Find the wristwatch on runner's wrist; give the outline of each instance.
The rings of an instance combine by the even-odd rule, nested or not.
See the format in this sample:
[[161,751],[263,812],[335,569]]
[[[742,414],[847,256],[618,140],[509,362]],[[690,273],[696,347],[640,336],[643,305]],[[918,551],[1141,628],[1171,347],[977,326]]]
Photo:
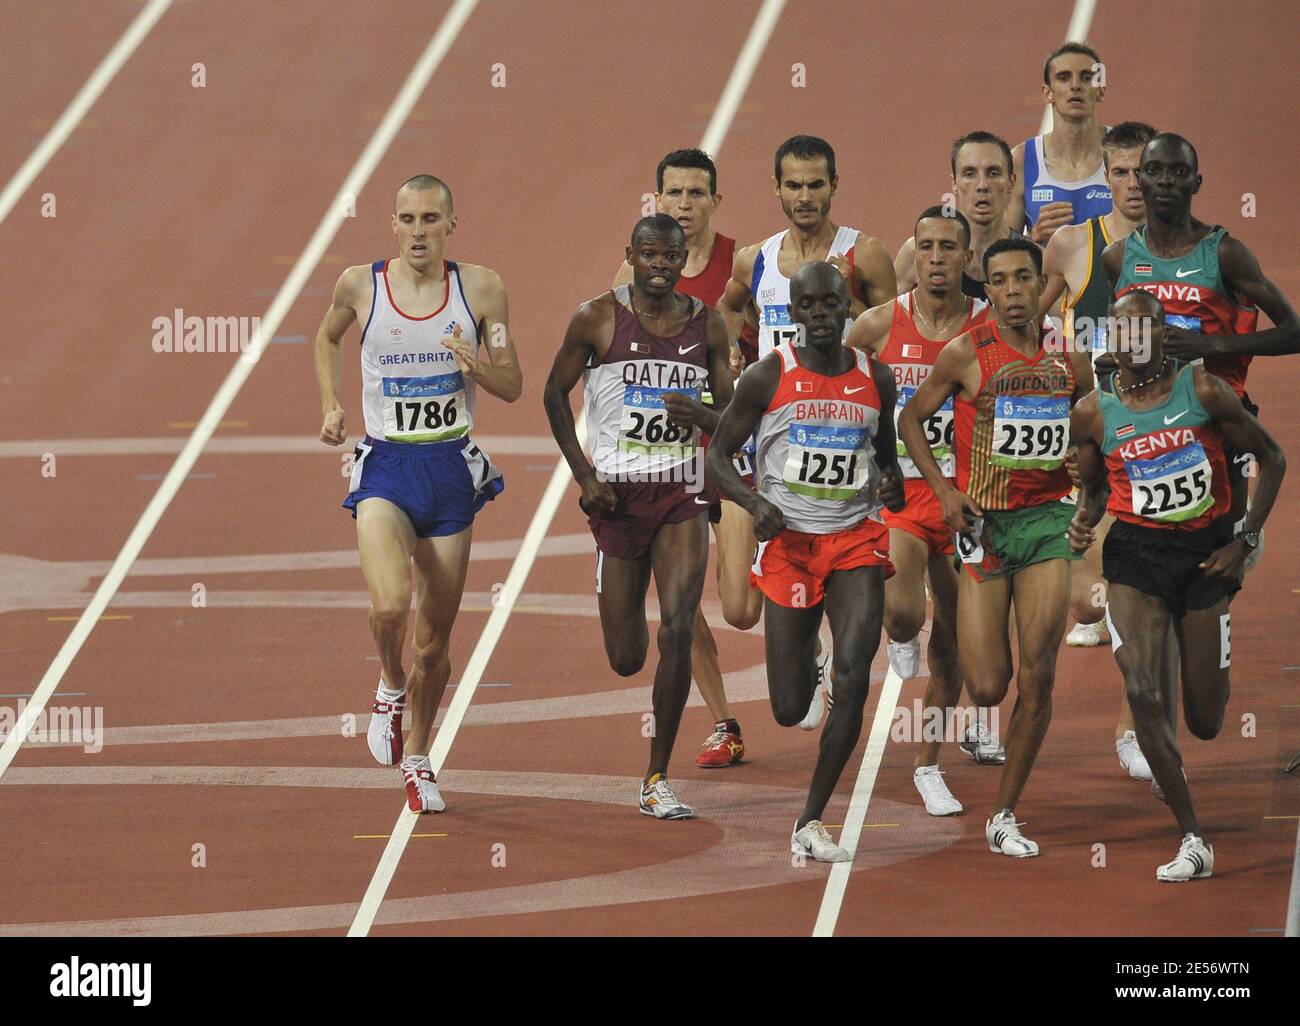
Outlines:
[[1260,535],[1258,531],[1243,531],[1238,537],[1248,548],[1252,550],[1258,547],[1260,543]]

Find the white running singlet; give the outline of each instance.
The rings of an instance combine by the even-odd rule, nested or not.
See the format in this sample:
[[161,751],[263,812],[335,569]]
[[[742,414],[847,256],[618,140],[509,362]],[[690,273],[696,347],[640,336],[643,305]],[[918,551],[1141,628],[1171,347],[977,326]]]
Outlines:
[[[777,345],[787,342],[797,344],[798,336],[789,314],[790,292],[790,279],[782,274],[779,267],[779,255],[782,244],[788,233],[788,229],[772,236],[763,242],[753,268],[751,291],[757,309],[759,334],[758,355],[761,360]],[[852,262],[852,254],[860,233],[857,229],[840,226],[836,231],[826,258],[844,256]],[[853,321],[851,317],[846,321],[844,330],[846,340]]]

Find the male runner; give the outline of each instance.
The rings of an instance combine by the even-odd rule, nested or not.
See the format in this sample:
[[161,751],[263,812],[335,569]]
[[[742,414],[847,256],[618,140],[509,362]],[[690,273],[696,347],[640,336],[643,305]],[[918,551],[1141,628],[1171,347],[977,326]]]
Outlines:
[[[713,230],[710,220],[723,199],[717,188],[717,169],[711,158],[699,148],[672,151],[661,160],[656,171],[656,203],[658,211],[676,219],[685,234],[687,255],[685,268],[675,289],[714,308],[731,274],[736,240]],[[761,613],[761,593],[749,585],[749,570],[754,550],[752,522],[747,512],[728,500],[711,509],[717,552],[717,576],[724,620],[738,629],[747,630],[755,625]],[[692,675],[716,723],[695,762],[703,768],[725,767],[741,761],[745,747],[739,724],[727,702],[715,641],[701,610],[696,612],[692,649]],[[625,260],[614,280],[614,288],[632,282],[632,266]],[[748,462],[747,452],[737,457]],[[752,469],[744,470],[752,478]]]
[[[831,201],[838,187],[834,150],[826,140],[813,136],[797,135],[786,140],[776,149],[772,185],[790,226],[765,240],[737,251],[731,278],[717,307],[726,319],[731,340],[739,340],[746,309],[751,302],[756,305],[759,324],[757,355],[759,360],[781,342],[795,340],[795,330],[789,313],[791,276],[800,267],[812,261],[829,261],[844,277],[850,293],[850,318],[896,295],[895,276],[883,243],[852,228],[839,227],[830,219]],[[820,723],[831,682],[826,670],[830,656],[820,638],[817,644],[820,679],[801,727],[812,730]],[[732,341],[731,362],[733,373],[740,374],[745,359],[738,341]]]
[[[970,298],[982,301],[986,299],[981,271],[983,254],[994,241],[1019,234],[1005,225],[1005,213],[1016,184],[1011,149],[1003,139],[987,131],[972,131],[954,141],[950,156],[953,192],[957,211],[965,217],[970,226],[970,258],[961,276],[961,292]],[[913,238],[909,238],[900,249],[895,259],[895,270],[900,293],[912,290],[918,283]]]
[[[765,595],[765,645],[770,699],[777,723],[792,727],[803,717],[817,685],[813,654],[824,611],[829,618],[834,647],[835,700],[823,732],[807,801],[791,835],[791,851],[821,861],[848,861],[852,855],[834,843],[820,818],[860,734],[871,663],[880,642],[884,578],[890,572],[888,531],[877,515],[882,500],[901,509],[902,493],[891,414],[894,398],[893,373],[864,353],[841,345],[850,302],[848,283],[836,266],[817,260],[792,272],[788,320],[804,338],[801,346],[784,340],[739,379],[734,401],[721,418],[706,459],[717,487],[753,514],[756,534],[763,546],[755,563],[755,581]],[[727,455],[757,431],[756,493],[743,482]]]
[[[891,560],[898,572],[886,583],[884,620],[891,666],[904,682],[917,674],[919,662],[919,632],[926,619],[926,572],[935,604],[927,657],[930,674],[925,696],[926,709],[945,709],[945,719],[953,716],[963,686],[957,663],[956,634],[957,575],[952,564],[953,542],[937,498],[900,445],[899,462],[904,478],[906,506],[900,513],[884,512],[889,530]],[[970,228],[965,216],[935,205],[922,212],[915,224],[909,277],[924,283],[856,319],[846,344],[866,350],[893,369],[897,391],[895,420],[930,372],[945,343],[986,321],[987,303],[963,295],[959,288],[970,253]],[[938,771],[939,739],[922,741],[915,760],[914,782],[930,815],[951,815],[963,811]],[[946,479],[955,478],[951,397],[924,426],[929,446]],[[994,738],[981,748],[978,733],[961,744],[978,761],[1004,761],[1005,754]]]
[[[1108,313],[1110,287],[1100,263],[1104,247],[1127,237],[1136,227],[1144,223],[1146,214],[1138,176],[1143,148],[1157,132],[1150,125],[1126,121],[1107,130],[1102,140],[1102,153],[1113,204],[1110,214],[1090,218],[1083,224],[1061,227],[1052,237],[1044,252],[1044,273],[1048,279],[1042,302],[1045,310],[1062,298],[1063,334],[1071,346],[1077,341],[1092,350],[1094,363],[1113,370],[1114,362],[1106,354],[1104,326]],[[1088,551],[1072,568],[1071,614],[1076,623],[1065,638],[1067,645],[1088,647],[1110,642],[1105,619],[1105,585],[1100,568],[1100,545]],[[1151,779],[1150,770],[1137,742],[1126,693],[1122,693],[1120,715],[1115,732],[1117,754],[1122,767],[1135,779]],[[1105,516],[1098,528],[1098,540],[1103,540],[1113,518]]]
[[[1115,316],[1146,344],[1121,339],[1116,354],[1119,370],[1075,407],[1071,420],[1083,493],[1069,533],[1075,552],[1089,547],[1104,506],[1117,520],[1105,540],[1103,557],[1116,659],[1124,676],[1139,741],[1153,771],[1158,794],[1168,802],[1184,836],[1177,857],[1155,871],[1159,881],[1184,881],[1212,876],[1215,855],[1197,821],[1172,725],[1165,719],[1174,698],[1160,687],[1163,642],[1171,619],[1180,647],[1185,719],[1192,734],[1207,741],[1219,733],[1229,693],[1231,597],[1240,587],[1246,556],[1259,542],[1259,533],[1273,505],[1285,471],[1285,459],[1276,442],[1246,410],[1221,378],[1166,356],[1162,344],[1168,331],[1161,302],[1145,291],[1131,291],[1115,303]],[[1256,455],[1260,470],[1258,485],[1244,531],[1235,537],[1224,445]]]
[[1104,215],[1111,209],[1111,192],[1106,180],[1101,143],[1105,128],[1096,121],[1096,108],[1106,90],[1097,82],[1100,59],[1095,50],[1084,43],[1068,42],[1048,55],[1043,70],[1043,97],[1053,110],[1052,130],[1021,143],[1013,150],[1016,179],[1022,184],[1011,199],[1006,212],[1006,226],[1018,231],[1028,225],[1030,238],[1044,246],[1054,232],[1065,225],[1082,224],[1091,217]]
[[[1088,354],[1062,353],[1059,346],[1045,346],[1039,302],[1043,284],[1040,249],[1027,239],[1012,238],[993,243],[984,256],[988,292],[996,317],[947,343],[930,373],[899,416],[899,433],[914,464],[938,496],[946,524],[958,534],[955,548],[968,573],[959,577],[957,629],[959,664],[973,701],[980,706],[996,705],[1005,695],[1012,671],[1008,629],[1009,608],[1014,601],[1019,645],[1018,693],[1006,741],[1006,761],[993,815],[985,826],[990,850],[1019,858],[1037,855],[1040,847],[1020,833],[1013,812],[1051,719],[1051,688],[1069,600],[1069,562],[1074,556],[1065,535],[1074,508],[1067,500],[1072,485],[1064,463],[1071,405],[1092,388]],[[957,484],[951,484],[931,451],[924,425],[951,395],[954,405]]]
[[[450,674],[449,641],[465,583],[475,513],[505,487],[501,473],[471,440],[477,387],[511,403],[522,393],[522,376],[509,330],[506,291],[498,275],[489,268],[444,260],[445,245],[456,226],[451,189],[433,175],[419,175],[405,182],[397,193],[392,225],[400,257],[347,268],[340,277],[316,339],[315,362],[324,416],[320,440],[337,447],[346,441],[345,413],[339,395],[341,342],[352,322],[363,323],[361,357],[365,440],[357,445],[348,498],[343,504],[356,518],[359,553],[371,601],[370,626],[380,654],[381,676],[367,733],[371,753],[384,766],[400,763],[411,811],[436,813],[446,808],[429,763],[430,732]],[[415,566],[417,604],[410,675],[402,663]],[[409,742],[403,743],[402,716],[408,703],[412,711]]]
[[[700,392],[710,390],[721,410],[731,398],[726,329],[720,314],[674,289],[686,261],[685,234],[669,215],[656,214],[636,222],[626,254],[634,281],[581,305],[572,318],[546,384],[544,400],[552,431],[581,489],[580,506],[587,515],[597,544],[596,584],[604,642],[612,669],[621,676],[632,676],[644,666],[649,642],[644,601],[652,572],[659,599],[658,661],[653,688],[653,722],[649,764],[640,789],[639,811],[660,819],[691,818],[694,810],[676,798],[665,775],[691,682],[692,623],[700,600],[707,563],[707,510],[715,499],[704,483],[698,431],[713,429],[718,415],[699,401]],[[589,464],[577,439],[568,395],[582,376],[592,460]]]

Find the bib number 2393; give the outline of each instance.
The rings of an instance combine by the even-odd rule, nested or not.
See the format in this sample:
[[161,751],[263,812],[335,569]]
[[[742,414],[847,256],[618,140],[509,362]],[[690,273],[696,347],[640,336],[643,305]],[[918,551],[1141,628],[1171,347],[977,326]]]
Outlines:
[[1037,469],[1052,470],[1062,465],[1068,441],[1069,403],[1066,397],[999,396],[996,400],[994,411],[994,432],[991,461],[994,465],[1017,470]]
[[463,378],[459,372],[449,374],[408,378],[384,378],[383,383],[385,438],[390,441],[409,442],[432,442],[449,440],[465,436],[469,430]]

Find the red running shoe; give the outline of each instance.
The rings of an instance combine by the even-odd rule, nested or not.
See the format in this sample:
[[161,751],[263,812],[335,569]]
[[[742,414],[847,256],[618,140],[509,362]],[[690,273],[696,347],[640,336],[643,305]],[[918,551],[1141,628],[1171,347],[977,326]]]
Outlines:
[[742,761],[744,753],[744,744],[741,734],[727,730],[725,723],[715,724],[715,730],[706,741],[702,751],[697,757],[697,766],[704,768],[719,768],[729,766]]

